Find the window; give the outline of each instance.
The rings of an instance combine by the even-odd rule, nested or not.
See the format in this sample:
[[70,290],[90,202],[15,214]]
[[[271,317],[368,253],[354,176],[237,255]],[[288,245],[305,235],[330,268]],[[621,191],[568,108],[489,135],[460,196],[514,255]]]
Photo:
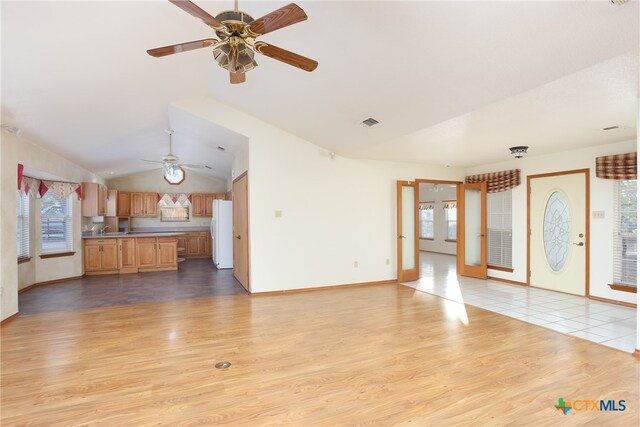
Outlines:
[[49,191],[41,198],[41,234],[42,252],[44,253],[72,251],[72,213],[70,196],[63,199]]
[[637,286],[637,180],[621,180],[616,181],[614,215],[615,222],[614,229],[614,283],[634,288]]
[[489,266],[508,268],[512,268],[512,190],[492,193],[487,194],[487,262]]
[[420,230],[420,238],[425,239],[434,239],[434,202],[432,201],[430,202],[421,202],[419,206],[419,210]]
[[446,219],[447,232],[447,236],[446,240],[451,241],[457,241],[457,208],[456,201],[448,200],[450,201],[444,201],[444,207]]
[[17,192],[17,259],[27,258],[30,256],[29,251],[29,195],[19,190]]

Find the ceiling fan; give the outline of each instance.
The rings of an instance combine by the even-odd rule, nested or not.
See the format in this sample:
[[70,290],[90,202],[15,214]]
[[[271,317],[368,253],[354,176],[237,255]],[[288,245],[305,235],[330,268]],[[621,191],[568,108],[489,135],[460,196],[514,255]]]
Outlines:
[[183,167],[187,168],[196,169],[206,169],[213,170],[210,166],[206,165],[194,164],[189,164],[181,163],[178,157],[172,154],[172,134],[175,132],[172,130],[167,130],[165,131],[169,136],[169,153],[162,157],[161,161],[152,160],[148,160],[142,159],[144,162],[160,164],[163,166],[164,173],[171,175],[177,170]]
[[256,20],[246,13],[238,10],[238,0],[235,0],[235,10],[221,12],[215,18],[189,0],[168,0],[172,3],[191,15],[200,19],[207,25],[214,30],[219,39],[210,38],[147,50],[148,54],[155,57],[161,57],[177,53],[213,46],[213,55],[219,65],[230,72],[230,83],[236,84],[245,82],[246,78],[245,73],[258,65],[254,59],[254,52],[259,53],[309,72],[313,71],[317,67],[318,62],[262,41],[256,41],[257,37],[290,25],[306,20],[307,16],[301,8],[293,3],[276,10]]

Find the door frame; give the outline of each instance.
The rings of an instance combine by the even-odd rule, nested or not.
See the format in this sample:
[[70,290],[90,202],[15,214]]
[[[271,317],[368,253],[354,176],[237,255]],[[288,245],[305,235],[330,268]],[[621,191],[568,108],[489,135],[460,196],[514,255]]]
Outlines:
[[[461,184],[464,184],[464,181],[447,180],[427,179],[415,179],[414,181],[418,186],[418,204],[419,202],[419,189],[421,183],[430,184],[456,185],[456,202],[458,202],[458,196]],[[458,243],[460,240],[460,227],[458,226],[456,234],[456,274],[460,274],[459,260],[459,256]],[[421,252],[419,248],[420,239],[419,238],[419,228],[416,231],[416,242],[418,242],[418,252]],[[460,224],[460,209],[457,209],[456,221],[458,225]],[[418,216],[419,212],[416,212],[416,223],[419,227],[419,218]],[[418,264],[418,276],[421,277],[420,267]]]
[[584,174],[585,182],[585,297],[590,298],[590,169],[586,168],[531,175],[527,175],[527,257],[526,280],[526,285],[530,287],[531,269],[531,262],[530,258],[531,250],[531,214],[530,210],[531,182],[532,179],[543,178],[566,175],[579,174]]

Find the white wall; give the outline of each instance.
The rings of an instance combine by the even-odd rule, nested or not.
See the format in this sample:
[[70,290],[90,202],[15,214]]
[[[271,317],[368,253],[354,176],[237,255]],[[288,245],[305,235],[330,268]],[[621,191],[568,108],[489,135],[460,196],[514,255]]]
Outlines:
[[431,201],[435,201],[434,216],[434,240],[420,239],[420,250],[434,252],[449,254],[456,254],[456,242],[450,242],[446,241],[447,235],[447,225],[445,212],[443,202],[446,200],[456,200],[457,196],[456,191],[456,186],[443,186],[443,190],[438,192],[433,192],[427,191],[428,185],[421,182],[419,190],[421,202]]
[[623,142],[535,157],[535,148],[530,149],[529,154],[522,159],[514,160],[471,168],[467,171],[467,175],[521,168],[522,184],[512,191],[513,209],[513,273],[490,270],[488,275],[526,283],[526,209],[526,175],[590,168],[590,211],[605,211],[605,219],[591,219],[590,236],[591,240],[590,257],[590,293],[594,296],[627,302],[636,303],[636,295],[630,293],[611,290],[608,285],[613,279],[613,199],[614,181],[595,178],[595,158],[599,156],[636,151],[636,140]]
[[[249,138],[249,198],[251,277],[251,292],[260,292],[396,279],[396,179],[409,180],[427,177],[432,179],[461,180],[464,175],[461,169],[412,164],[348,159],[338,155],[332,160],[327,150],[209,98],[179,101],[173,105],[225,127]],[[282,210],[282,218],[276,218],[274,214],[275,210]],[[354,261],[358,261],[359,267],[354,268]]]
[[[17,295],[19,279],[16,248],[17,240],[16,232],[17,222],[16,214],[17,164],[20,163],[32,169],[51,174],[73,182],[103,182],[100,178],[66,159],[41,147],[7,132],[1,132],[0,148],[1,154],[0,160],[2,164],[0,186],[2,221],[0,227],[2,229],[0,245],[2,249],[0,284],[2,288],[0,307],[0,318],[4,319],[18,312],[18,299]],[[46,259],[40,259],[38,246],[35,242],[38,237],[34,232],[34,251],[30,262],[20,265],[20,277],[25,280],[46,281],[82,275],[81,217],[74,214],[74,256]],[[80,212],[80,203],[74,198],[73,212]],[[38,206],[36,201],[35,208],[36,214],[34,220],[38,220],[37,214]]]
[[[185,181],[178,185],[171,185],[163,177],[162,168],[124,176],[112,179],[107,182],[107,188],[115,190],[141,192],[155,192],[160,194],[169,193],[223,193],[227,192],[227,185],[226,181],[190,170],[186,171]],[[132,229],[143,227],[174,227],[178,226],[191,227],[209,227],[211,219],[210,217],[193,217],[191,209],[189,212],[190,218],[188,222],[161,222],[159,215],[154,218],[132,218]]]

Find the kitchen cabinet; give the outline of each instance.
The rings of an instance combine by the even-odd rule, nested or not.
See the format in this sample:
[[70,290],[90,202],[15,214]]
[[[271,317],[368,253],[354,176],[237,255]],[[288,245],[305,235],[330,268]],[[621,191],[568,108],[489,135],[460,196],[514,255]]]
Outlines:
[[92,239],[85,241],[84,254],[84,258],[85,272],[91,272],[103,274],[117,272],[118,268],[118,256],[117,243],[116,239]]
[[130,213],[131,217],[157,217],[157,197],[156,193],[140,192],[132,192],[130,195]]
[[117,217],[127,217],[131,216],[131,192],[119,191],[117,193]]
[[149,238],[136,238],[136,253],[138,268],[151,268],[156,266],[156,244],[157,246],[156,238],[151,237]]
[[185,250],[181,255],[187,258],[206,258],[212,256],[212,239],[209,232],[187,232],[184,238]]
[[136,253],[136,238],[122,238],[118,240],[118,269],[121,274],[128,273],[133,273],[137,272]]
[[205,216],[205,195],[200,193],[193,193],[191,202],[192,206],[192,211],[191,215],[194,217],[198,217]]
[[81,205],[82,216],[87,217],[103,216],[106,215],[107,195],[107,188],[97,183],[86,183],[82,183],[82,207]]
[[168,268],[173,267],[177,265],[177,243],[175,238],[167,237],[162,238],[157,238],[157,266],[161,268]]
[[205,216],[212,217],[213,211],[213,200],[216,199],[216,194],[205,194]]
[[105,216],[114,217],[117,215],[118,190],[108,190],[107,192],[106,209]]
[[177,239],[174,237],[160,237],[158,238],[148,237],[136,239],[136,249],[138,271],[152,271],[173,270],[177,270]]

